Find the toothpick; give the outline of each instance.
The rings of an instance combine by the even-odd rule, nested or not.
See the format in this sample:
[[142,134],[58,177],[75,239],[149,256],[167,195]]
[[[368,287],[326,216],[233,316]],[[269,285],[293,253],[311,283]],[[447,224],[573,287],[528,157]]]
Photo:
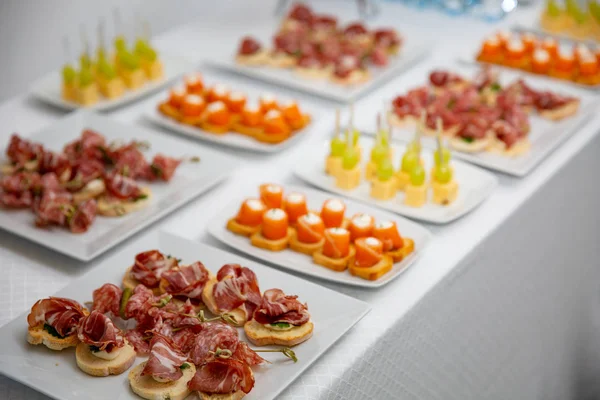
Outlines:
[[69,38],[68,36],[64,36],[63,39],[63,48],[66,64],[70,63],[71,59],[70,46]]
[[151,36],[151,30],[150,23],[146,20],[144,20],[143,25],[143,32],[144,38],[148,41],[150,40]]
[[379,144],[383,143],[382,142],[382,127],[381,114],[378,113],[377,116],[376,123],[377,125],[376,130],[377,128],[376,137],[376,142]]
[[84,24],[81,24],[80,27],[80,34],[81,38],[84,48],[84,53],[89,56],[89,44],[88,42]]
[[441,118],[437,118],[436,123],[436,133],[438,149],[439,158],[440,166],[443,162],[442,145],[441,135],[442,133],[442,122]]
[[99,48],[104,49],[105,47],[105,19],[102,17],[99,22],[97,30],[98,40],[98,44]]
[[351,131],[354,131],[354,127],[353,123],[354,119],[354,106],[353,102],[350,106],[350,113],[349,126]]
[[340,110],[338,109],[336,109],[335,114],[335,126],[334,137],[338,137],[340,132]]
[[426,121],[426,116],[427,114],[425,110],[422,110],[420,118],[417,124],[417,128],[415,134],[415,142],[419,143],[420,145],[421,136],[425,127]]
[[120,11],[118,7],[113,8],[113,15],[115,27],[115,36],[119,36],[119,34],[122,34],[122,23],[120,15]]

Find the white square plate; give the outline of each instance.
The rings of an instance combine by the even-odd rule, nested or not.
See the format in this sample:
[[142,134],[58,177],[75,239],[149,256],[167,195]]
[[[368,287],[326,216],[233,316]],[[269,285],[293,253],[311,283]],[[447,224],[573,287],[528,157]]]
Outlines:
[[[372,288],[380,287],[389,283],[410,267],[418,258],[422,254],[432,235],[425,228],[407,219],[361,204],[352,201],[344,200],[347,207],[346,215],[351,216],[357,213],[365,213],[371,215],[378,221],[388,220],[395,221],[401,236],[414,239],[415,251],[399,263],[395,263],[391,271],[376,281],[370,281],[351,275],[348,271],[337,272],[318,265],[313,262],[311,257],[288,249],[278,252],[268,251],[251,245],[249,238],[234,234],[226,228],[227,221],[236,215],[243,200],[248,197],[252,197],[251,193],[232,202],[208,224],[208,231],[211,235],[225,244],[245,253],[288,270],[326,280],[353,286]],[[302,193],[306,196],[309,209],[318,211],[326,200],[333,197],[329,194],[312,189],[284,185],[285,193],[296,192]]]
[[[502,69],[500,75],[501,84],[507,84],[523,77],[532,88],[539,90],[549,90],[578,97],[581,99],[580,111],[572,117],[556,122],[551,121],[532,114],[530,116],[531,131],[529,135],[531,147],[528,153],[515,157],[508,157],[488,152],[469,153],[452,150],[456,157],[481,166],[504,173],[520,177],[526,176],[572,134],[587,123],[591,119],[593,112],[599,105],[598,100],[592,97],[589,92],[580,90],[536,76],[524,76],[516,70]],[[414,126],[405,128],[394,128],[394,139],[404,142],[409,142],[414,137]],[[472,77],[480,67],[472,66],[451,67],[451,71],[455,71],[467,77]],[[373,135],[376,130],[375,123],[375,116],[378,110],[374,110],[371,116],[371,121],[368,125],[361,123],[360,127],[365,129],[365,133]],[[436,139],[429,137],[423,137],[422,142],[423,147],[433,149],[437,148]],[[428,80],[428,74],[422,74],[423,78],[416,84],[425,84]],[[400,95],[407,90],[397,90],[396,95]],[[391,104],[393,97],[386,99],[386,104]],[[368,113],[361,107],[363,117]],[[415,85],[414,79],[411,83],[411,87]],[[440,66],[441,70],[449,67]],[[361,117],[361,121],[367,120]]]
[[[165,116],[154,107],[151,111],[147,111],[143,116],[149,121],[161,127],[192,138],[218,144],[222,146],[263,153],[273,153],[278,152],[292,145],[306,135],[308,130],[315,126],[315,114],[310,112],[312,118],[311,123],[300,131],[295,132],[293,136],[283,142],[276,144],[270,144],[261,142],[247,136],[233,132],[229,132],[224,134],[216,134],[204,131],[203,129],[180,123],[172,119]],[[302,107],[303,111],[306,108]]]
[[33,83],[31,87],[31,92],[33,96],[51,105],[68,110],[83,108],[90,110],[103,111],[120,107],[138,100],[158,90],[166,85],[172,80],[193,67],[193,64],[180,57],[160,53],[160,56],[164,66],[164,78],[158,81],[152,81],[137,90],[126,90],[124,95],[118,98],[113,100],[101,97],[99,101],[93,105],[86,107],[80,105],[76,103],[64,100],[61,95],[61,71],[55,71],[46,75]]
[[174,138],[151,132],[137,126],[124,125],[104,116],[83,110],[67,116],[28,138],[58,152],[67,143],[79,137],[83,129],[90,128],[102,134],[110,141],[116,140],[129,142],[134,139],[147,141],[151,145],[147,158],[159,152],[172,157],[199,156],[202,160],[198,163],[182,163],[169,183],[149,183],[153,196],[148,206],[142,210],[117,218],[97,217],[94,223],[86,233],[74,234],[62,228],[39,229],[34,224],[34,216],[30,210],[12,210],[0,209],[0,228],[82,261],[88,261],[198,196],[226,178],[238,163],[233,158],[214,151]]
[[[430,200],[423,206],[419,208],[410,207],[403,204],[404,194],[399,192],[396,198],[386,201],[376,200],[370,196],[370,182],[363,180],[357,188],[348,191],[335,187],[335,179],[325,173],[325,160],[329,150],[329,146],[327,142],[320,151],[308,152],[301,166],[297,166],[294,171],[298,177],[311,184],[325,190],[412,218],[438,224],[448,223],[466,214],[474,209],[491,194],[497,184],[497,178],[490,173],[457,160],[451,160],[454,168],[454,177],[459,185],[459,192],[457,200],[448,206],[434,205]],[[360,142],[363,150],[363,159],[361,163],[362,172],[368,160],[373,141],[372,139],[363,137]],[[428,150],[423,150],[422,155],[428,179],[430,171],[433,165],[433,153]],[[396,167],[406,147],[399,145],[392,145]]]
[[[254,67],[240,65],[235,62],[235,55],[233,51],[227,58],[206,61],[211,64],[223,69],[229,70],[252,78],[283,86],[340,102],[349,103],[354,101],[388,80],[396,76],[402,71],[408,68],[427,55],[432,46],[430,43],[411,37],[405,41],[398,55],[390,58],[388,66],[381,68],[370,67],[371,79],[366,83],[347,87],[323,80],[312,80],[299,77],[290,70],[265,66]],[[272,41],[268,38],[263,38],[262,43],[268,43]]]
[[[108,258],[95,268],[57,293],[56,296],[72,298],[80,302],[91,301],[92,291],[107,282],[119,284],[127,267],[139,252],[156,248],[163,252],[181,257],[186,264],[200,259],[214,273],[225,263],[237,263],[249,267],[256,273],[261,289],[278,288],[289,294],[297,294],[303,302],[307,302],[314,326],[313,338],[293,348],[299,360],[296,364],[278,354],[264,356],[273,363],[254,369],[256,384],[245,400],[272,400],[291,383],[369,311],[370,306],[366,303],[315,284],[209,246],[164,233],[152,232],[139,239],[126,249]],[[0,328],[0,373],[20,382],[56,399],[71,400],[84,398],[89,400],[118,399],[141,399],[128,388],[127,372],[120,375],[100,378],[87,375],[77,368],[73,348],[58,352],[51,351],[43,346],[30,346],[26,340],[27,324],[26,317],[27,313],[23,313],[12,321]],[[138,357],[135,366],[146,359]],[[240,338],[244,340],[244,331],[240,328]]]

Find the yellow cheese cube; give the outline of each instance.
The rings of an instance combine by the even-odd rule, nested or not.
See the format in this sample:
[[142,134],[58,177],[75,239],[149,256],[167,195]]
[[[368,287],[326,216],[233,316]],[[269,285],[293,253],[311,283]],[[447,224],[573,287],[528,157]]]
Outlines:
[[110,99],[114,99],[120,97],[124,94],[125,89],[125,85],[123,81],[120,77],[116,77],[110,80],[104,79],[99,79],[99,85],[100,91],[102,95]]
[[343,158],[341,157],[330,156],[332,155],[328,156],[326,160],[325,171],[326,173],[333,176],[337,176],[338,172],[342,169],[342,162]]
[[427,201],[427,190],[428,188],[426,184],[420,186],[416,186],[409,183],[405,188],[405,195],[404,204],[411,207],[420,207],[424,205]]
[[370,161],[366,164],[365,171],[365,179],[369,181],[372,181],[376,179],[377,169],[377,165],[374,161]]
[[361,171],[358,165],[352,169],[347,169],[341,168],[336,176],[336,186],[341,189],[350,190],[358,187],[361,181]]
[[404,191],[407,185],[409,184],[410,180],[410,176],[408,173],[401,170],[398,170],[395,175],[397,187],[397,190],[402,191]]
[[432,182],[433,197],[432,201],[437,204],[444,205],[448,205],[455,201],[457,197],[458,193],[458,186],[457,181],[453,180],[445,184],[440,183],[436,181]]
[[63,83],[61,92],[62,98],[68,101],[77,101],[77,88],[75,84],[67,84]]
[[146,76],[142,68],[132,70],[123,68],[121,71],[121,75],[126,86],[130,89],[135,89],[139,88],[145,84],[146,80]]
[[76,99],[77,97],[77,102],[85,106],[93,105],[98,101],[99,97],[98,91],[98,87],[96,83],[92,83],[84,87],[78,87],[77,92]]
[[382,181],[378,179],[373,179],[371,186],[371,190],[370,195],[374,198],[380,200],[388,200],[393,198],[396,196],[397,188],[396,178],[392,176],[392,178],[386,181]]
[[164,74],[164,70],[163,65],[160,60],[157,59],[152,62],[142,61],[142,68],[143,68],[147,78],[150,80],[159,80],[163,78]]

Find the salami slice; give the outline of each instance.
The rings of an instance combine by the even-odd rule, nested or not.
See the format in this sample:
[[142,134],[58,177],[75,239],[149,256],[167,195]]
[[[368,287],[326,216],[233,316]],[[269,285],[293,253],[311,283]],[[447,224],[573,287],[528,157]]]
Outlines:
[[245,56],[256,54],[260,51],[262,47],[258,41],[254,38],[249,36],[245,36],[242,40],[238,49],[238,54]]
[[82,202],[75,206],[73,214],[69,216],[68,220],[67,220],[69,228],[73,233],[82,233],[86,232],[93,223],[95,219],[97,212],[97,203],[95,199],[89,199]]
[[81,319],[78,329],[78,339],[82,342],[95,347],[102,351],[110,352],[115,348],[123,347],[125,343],[123,334],[120,329],[116,327],[112,321],[105,315],[97,311],[92,311],[89,315]]
[[150,355],[141,374],[142,376],[147,375],[160,379],[165,382],[172,382],[177,380],[183,376],[180,367],[187,361],[187,357],[181,353],[171,339],[162,335],[155,335],[150,344]]
[[201,332],[196,335],[194,344],[190,352],[190,359],[195,365],[200,365],[212,356],[212,353],[219,348],[222,350],[228,350],[234,353],[238,345],[239,339],[237,330],[229,325],[219,322],[212,322],[203,324]]
[[260,289],[259,288],[257,278],[253,271],[248,268],[235,264],[226,264],[217,272],[217,278],[218,282],[213,286],[213,296],[219,310],[226,312],[245,305],[247,315],[250,320],[254,310],[261,301]]
[[238,360],[232,359],[215,359],[201,365],[192,379],[187,385],[191,390],[211,394],[227,394],[236,392],[240,390],[248,394],[252,389],[254,385],[254,378],[251,370],[248,365]]
[[104,314],[110,312],[115,316],[119,316],[120,303],[122,295],[122,290],[114,284],[107,283],[93,291],[93,303],[92,310],[94,310]]
[[168,283],[164,288],[166,292],[174,295],[183,296],[194,299],[201,299],[203,290],[205,285],[209,279],[209,275],[208,271],[201,262],[195,262],[195,263],[185,266],[176,267],[166,271],[162,275],[162,279],[165,279]]
[[134,264],[131,272],[133,277],[146,286],[152,288],[158,286],[162,274],[173,267],[177,266],[178,262],[177,259],[170,257],[166,257],[157,250],[150,250],[136,255]]
[[262,324],[283,323],[287,323],[298,326],[302,325],[309,321],[310,317],[307,306],[299,302],[296,296],[285,295],[283,291],[279,289],[271,289],[266,291],[263,295],[262,301],[254,314],[254,318],[257,322]]
[[39,300],[33,305],[27,319],[29,327],[35,327],[41,324],[47,324],[54,328],[59,335],[65,337],[75,332],[80,321],[85,315],[84,310],[81,304],[71,299],[55,297]]

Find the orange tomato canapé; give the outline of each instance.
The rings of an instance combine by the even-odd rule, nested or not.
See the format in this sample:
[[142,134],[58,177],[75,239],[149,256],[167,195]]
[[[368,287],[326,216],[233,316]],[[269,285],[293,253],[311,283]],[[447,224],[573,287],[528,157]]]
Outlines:
[[215,102],[211,103],[206,107],[207,116],[206,114],[206,119],[208,123],[219,126],[225,126],[230,123],[231,115],[229,111],[224,103],[220,101]]
[[252,198],[253,199],[248,199],[243,202],[237,215],[236,220],[239,224],[249,226],[257,226],[263,223],[263,215],[267,209],[263,202],[258,199]]
[[173,107],[178,108],[180,108],[183,102],[183,99],[186,97],[187,93],[186,89],[182,87],[177,87],[179,88],[174,88],[170,90],[169,100],[169,104]]
[[298,241],[302,243],[307,243],[311,244],[319,242],[324,236],[325,226],[321,218],[317,214],[309,213],[302,216],[298,219],[296,228],[297,236]]
[[392,221],[383,221],[376,224],[373,233],[373,237],[380,240],[383,244],[383,250],[386,251],[396,250],[402,248],[404,244],[401,236],[398,231],[396,223]]
[[356,214],[352,219],[349,226],[349,229],[351,237],[351,241],[353,242],[359,238],[372,236],[374,229],[375,225],[374,218],[366,214]]
[[269,208],[281,208],[283,204],[283,189],[281,186],[274,184],[262,184],[259,189],[260,193],[260,197],[264,204]]
[[308,213],[306,198],[303,194],[299,193],[290,193],[285,200],[285,210],[288,215],[289,222],[293,224],[298,220],[298,218]]
[[237,114],[241,113],[243,110],[247,100],[246,96],[240,92],[232,92],[229,96],[227,104],[231,112]]
[[383,257],[383,244],[380,240],[373,237],[364,237],[359,239],[355,243],[356,252],[355,259],[355,266],[363,268],[368,268],[373,266],[380,262]]
[[350,232],[343,228],[327,228],[324,235],[325,240],[322,251],[323,255],[330,258],[335,259],[346,257],[350,251]]
[[204,89],[204,85],[203,78],[201,74],[197,73],[198,74],[189,75],[184,78],[185,84],[188,92],[191,93],[200,95],[203,94]]
[[341,200],[337,199],[329,199],[324,202],[321,212],[321,217],[324,223],[327,228],[337,227],[341,227],[344,221],[346,206]]
[[277,240],[282,239],[286,237],[288,233],[288,217],[286,213],[282,209],[278,208],[270,209],[263,214],[262,234],[266,239],[273,240]]
[[201,115],[205,108],[205,103],[204,99],[200,96],[195,94],[187,94],[184,99],[181,107],[181,111],[183,115],[191,117],[197,117]]

